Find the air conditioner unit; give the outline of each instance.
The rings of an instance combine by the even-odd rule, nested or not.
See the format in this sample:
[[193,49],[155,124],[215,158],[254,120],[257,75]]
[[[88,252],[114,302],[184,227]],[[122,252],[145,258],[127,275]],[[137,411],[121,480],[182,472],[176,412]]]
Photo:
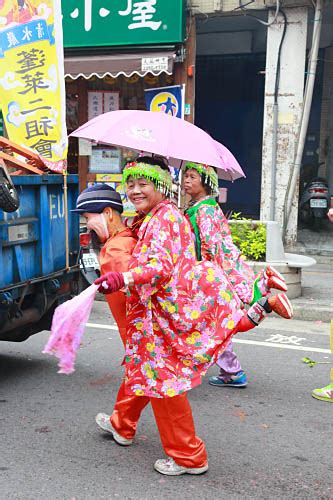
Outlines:
[[[283,3],[280,2],[281,6],[286,7],[313,7],[313,3],[312,0],[283,0]],[[265,4],[267,8],[268,7],[275,7],[276,5],[276,0],[266,0]]]
[[[231,12],[236,10],[240,10],[241,6],[246,6],[246,10],[260,10],[265,9],[268,7],[276,7],[276,0],[255,0],[249,3],[249,0],[192,0],[191,5],[194,9],[205,14],[213,14],[219,12]],[[310,6],[312,5],[311,0],[283,0],[283,7],[291,7]]]
[[198,11],[205,14],[213,13],[218,12],[222,10],[222,0],[192,0],[190,3],[190,7],[192,7],[194,11]]
[[[249,0],[222,0],[221,4],[221,11],[224,12],[236,11],[235,10],[241,11],[242,6],[243,6],[248,10],[261,10],[266,8],[267,6],[265,0],[256,0],[252,2],[249,2]],[[273,2],[274,4],[274,0],[270,0]]]
[[[241,6],[246,4],[246,8],[257,9],[264,9],[266,5],[265,4],[265,0],[255,0],[254,2],[248,3],[249,0],[192,0],[191,4],[190,4],[194,11],[197,11],[206,14],[213,14],[219,12],[228,12],[233,11],[240,8]],[[268,0],[272,3],[274,3],[274,0]]]

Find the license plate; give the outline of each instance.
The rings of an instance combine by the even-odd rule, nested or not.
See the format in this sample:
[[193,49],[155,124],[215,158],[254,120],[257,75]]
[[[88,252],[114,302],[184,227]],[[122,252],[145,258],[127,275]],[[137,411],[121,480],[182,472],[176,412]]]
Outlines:
[[310,199],[310,207],[313,208],[327,208],[327,200],[325,199]]
[[82,257],[81,268],[83,268],[83,264],[85,268],[88,268],[99,269],[99,263],[96,255],[95,252],[91,251],[90,253],[83,253]]
[[18,241],[25,240],[29,238],[29,228],[28,224],[22,224],[24,225],[9,226],[8,229],[8,241],[12,242],[14,241]]

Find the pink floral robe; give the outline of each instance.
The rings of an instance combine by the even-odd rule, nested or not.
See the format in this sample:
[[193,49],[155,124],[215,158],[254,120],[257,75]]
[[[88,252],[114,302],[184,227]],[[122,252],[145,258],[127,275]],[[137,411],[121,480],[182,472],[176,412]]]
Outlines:
[[125,382],[127,393],[151,397],[172,397],[189,390],[199,384],[202,376],[229,342],[236,326],[244,313],[240,308],[240,303],[224,273],[211,262],[196,262],[194,245],[189,223],[172,202],[165,200],[153,209],[145,218],[138,232],[139,239],[129,264],[129,269],[133,275],[135,285],[129,288],[127,303],[127,339],[126,354],[124,362],[126,371]]
[[196,222],[201,242],[201,256],[202,260],[212,261],[226,273],[239,298],[246,304],[251,304],[254,296],[254,288],[256,280],[258,281],[258,287],[261,295],[266,295],[267,291],[264,286],[261,273],[256,275],[250,265],[245,262],[238,248],[233,242],[228,222],[218,204],[214,205],[209,205],[202,202],[198,208],[196,215]]

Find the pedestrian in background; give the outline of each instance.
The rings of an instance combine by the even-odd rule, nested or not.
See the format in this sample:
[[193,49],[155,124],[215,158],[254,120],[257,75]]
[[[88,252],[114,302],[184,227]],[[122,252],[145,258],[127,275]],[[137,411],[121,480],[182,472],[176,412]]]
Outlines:
[[[233,243],[228,222],[216,200],[219,193],[217,172],[213,167],[203,164],[187,162],[184,167],[185,172],[183,186],[185,193],[190,196],[190,207],[184,212],[191,224],[195,237],[196,256],[199,261],[203,260],[212,261],[226,273],[230,282],[241,301],[245,304],[251,305],[270,292],[270,287],[285,291],[288,289],[283,278],[277,271],[270,267],[266,268],[265,272],[255,275],[252,268],[242,258],[239,250]],[[244,388],[247,384],[247,378],[230,341],[226,350],[218,357],[217,364],[220,369],[219,375],[210,377],[209,382],[213,386]]]

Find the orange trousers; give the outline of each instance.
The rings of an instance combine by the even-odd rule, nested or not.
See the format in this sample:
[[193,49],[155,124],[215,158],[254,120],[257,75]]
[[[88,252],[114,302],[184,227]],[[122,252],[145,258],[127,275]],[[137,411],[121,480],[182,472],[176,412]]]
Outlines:
[[117,324],[120,336],[123,343],[124,347],[126,346],[126,296],[124,292],[120,291],[105,295],[109,306],[112,314]]
[[194,424],[191,408],[185,393],[171,398],[150,398],[143,396],[125,395],[124,382],[120,387],[114,409],[113,413],[110,418],[111,423],[115,430],[123,437],[127,439],[132,439],[135,435],[137,425],[142,411],[150,401],[159,432],[161,441],[166,455],[173,458],[178,465],[193,468],[201,467],[207,464],[207,455],[204,443],[196,434]]

